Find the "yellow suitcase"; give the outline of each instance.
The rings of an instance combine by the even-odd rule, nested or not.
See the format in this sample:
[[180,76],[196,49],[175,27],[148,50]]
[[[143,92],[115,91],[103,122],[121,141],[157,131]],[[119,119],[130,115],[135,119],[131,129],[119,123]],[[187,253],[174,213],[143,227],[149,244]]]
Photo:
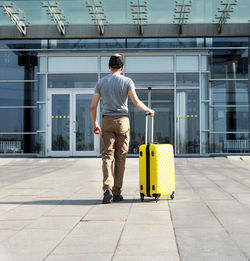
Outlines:
[[142,202],[145,196],[154,197],[157,203],[159,197],[164,196],[170,196],[171,199],[174,199],[175,187],[175,172],[174,159],[173,146],[170,144],[153,144],[153,118],[152,116],[151,137],[151,142],[147,143],[148,121],[148,117],[146,114],[146,129],[145,136],[146,144],[141,145],[139,149],[139,173],[140,197]]

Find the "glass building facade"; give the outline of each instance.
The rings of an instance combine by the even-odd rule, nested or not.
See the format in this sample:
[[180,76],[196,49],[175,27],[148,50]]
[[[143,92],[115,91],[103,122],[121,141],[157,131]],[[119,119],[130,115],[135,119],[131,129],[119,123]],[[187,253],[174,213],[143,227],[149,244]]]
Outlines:
[[[176,156],[189,155],[199,156],[250,153],[249,82],[249,37],[237,37],[220,38],[144,38],[110,39],[74,39],[52,40],[0,40],[0,118],[2,123],[0,127],[0,155],[29,155],[42,157],[73,156],[98,156],[100,152],[100,138],[93,134],[90,113],[90,106],[94,88],[97,81],[108,73],[108,60],[110,55],[118,52],[124,55],[125,59],[124,75],[133,79],[139,98],[156,111],[154,126],[154,141],[160,143],[171,143],[174,147]],[[145,142],[145,118],[143,112],[135,108],[129,99],[129,112],[131,127],[130,155],[138,155],[138,146]],[[101,103],[98,109],[98,119],[101,120]]]

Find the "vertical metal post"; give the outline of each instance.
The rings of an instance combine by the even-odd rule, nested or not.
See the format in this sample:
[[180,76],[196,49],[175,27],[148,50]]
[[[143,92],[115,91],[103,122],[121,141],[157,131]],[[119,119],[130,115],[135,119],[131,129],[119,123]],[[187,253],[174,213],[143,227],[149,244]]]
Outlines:
[[174,155],[178,154],[177,153],[177,132],[178,122],[177,105],[177,95],[176,91],[177,93],[176,86],[176,53],[173,57],[174,59],[173,63],[174,73]]
[[201,109],[202,111],[202,101],[201,103],[202,97],[202,88],[204,88],[204,86],[202,86],[202,81],[201,64],[201,59],[202,59],[200,54],[199,54],[198,58],[198,62],[199,78],[199,124],[200,132],[199,130],[200,136],[200,143],[199,141],[200,147],[200,155],[202,155],[202,126],[201,119],[202,121]]

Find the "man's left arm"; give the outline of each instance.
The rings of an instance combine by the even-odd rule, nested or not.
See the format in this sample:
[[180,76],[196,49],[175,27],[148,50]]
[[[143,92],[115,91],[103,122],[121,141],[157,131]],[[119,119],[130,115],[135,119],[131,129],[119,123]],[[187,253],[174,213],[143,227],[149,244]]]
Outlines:
[[93,132],[98,135],[100,135],[101,131],[101,129],[96,119],[97,107],[98,103],[100,99],[100,94],[95,92],[92,99],[91,108],[91,115],[93,127]]

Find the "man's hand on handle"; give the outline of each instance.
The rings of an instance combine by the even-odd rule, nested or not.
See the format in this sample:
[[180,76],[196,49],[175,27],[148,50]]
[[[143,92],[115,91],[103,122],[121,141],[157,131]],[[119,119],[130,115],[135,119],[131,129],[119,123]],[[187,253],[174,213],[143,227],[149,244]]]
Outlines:
[[147,114],[147,115],[151,116],[155,116],[155,111],[150,109],[146,112]]

